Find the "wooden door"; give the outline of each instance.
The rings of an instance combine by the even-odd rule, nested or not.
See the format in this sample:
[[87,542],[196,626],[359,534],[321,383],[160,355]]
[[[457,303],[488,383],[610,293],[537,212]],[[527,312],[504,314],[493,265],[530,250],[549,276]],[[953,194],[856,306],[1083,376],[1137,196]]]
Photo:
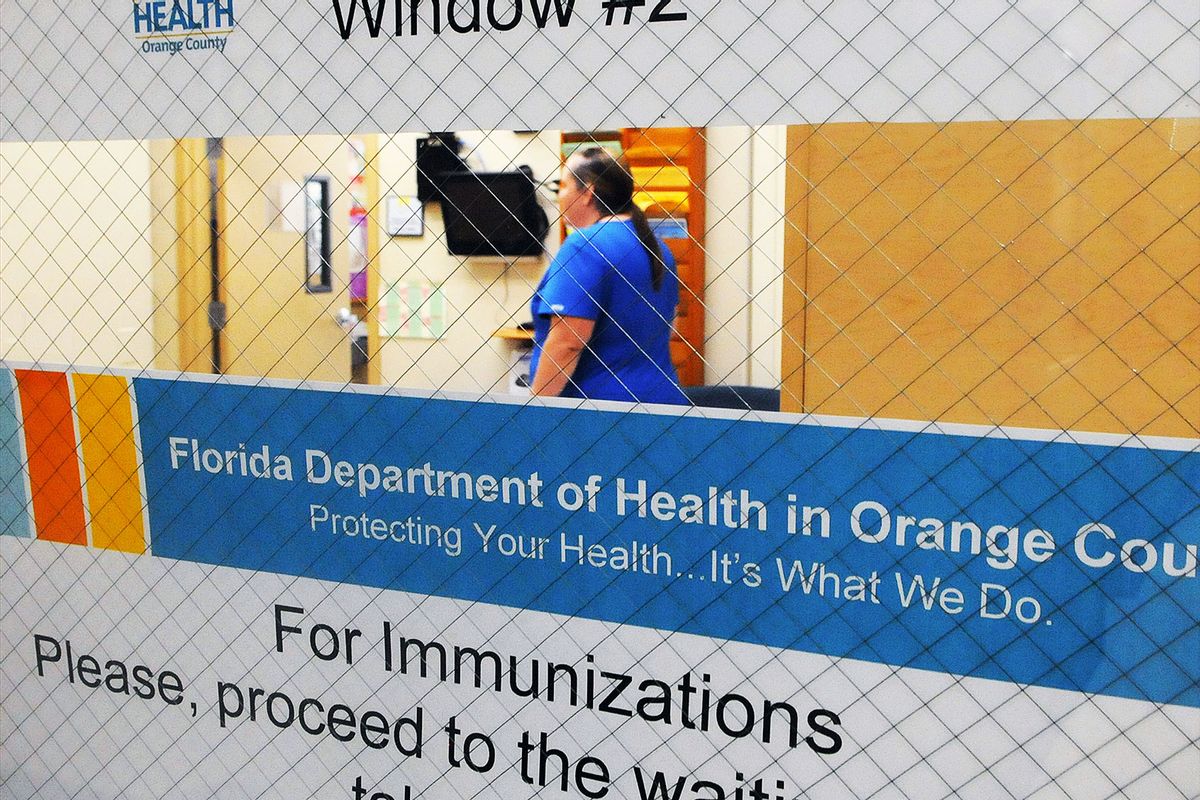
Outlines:
[[[350,340],[338,322],[339,309],[349,306],[347,237],[351,198],[348,189],[348,144],[342,136],[273,137],[236,137],[224,139],[220,164],[221,211],[219,245],[221,297],[228,317],[222,333],[222,370],[227,373],[346,383],[350,378]],[[322,204],[308,191],[323,186],[328,217],[323,220]],[[328,260],[323,266],[320,243],[308,238],[313,231],[326,242]]]
[[851,124],[792,127],[788,136],[788,225],[785,229],[784,411],[1184,437],[1200,432],[1200,352],[1197,335],[1200,240],[1194,220],[1200,200],[1194,149],[1175,148],[1181,128],[1175,119],[1002,122]]

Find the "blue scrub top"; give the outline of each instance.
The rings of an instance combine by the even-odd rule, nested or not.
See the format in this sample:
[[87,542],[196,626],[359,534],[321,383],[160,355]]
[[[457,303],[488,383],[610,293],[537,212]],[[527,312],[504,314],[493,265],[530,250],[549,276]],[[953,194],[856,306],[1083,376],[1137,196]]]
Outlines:
[[606,220],[569,234],[542,279],[530,304],[534,323],[534,347],[530,374],[535,376],[552,317],[558,315],[596,320],[594,332],[561,396],[646,403],[686,404],[669,352],[669,341],[679,293],[675,262],[668,248],[660,240],[660,250],[668,267],[657,292],[652,287],[649,257],[638,238],[632,221]]

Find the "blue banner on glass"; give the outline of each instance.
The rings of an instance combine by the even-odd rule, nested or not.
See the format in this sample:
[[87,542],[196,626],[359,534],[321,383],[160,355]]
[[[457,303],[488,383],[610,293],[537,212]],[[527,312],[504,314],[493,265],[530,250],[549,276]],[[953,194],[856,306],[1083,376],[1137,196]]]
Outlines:
[[148,379],[135,379],[154,554],[164,557],[472,600],[936,671],[1200,707],[1200,590],[1196,572],[1200,532],[1200,454],[1194,449],[1160,449],[860,427],[562,408]]

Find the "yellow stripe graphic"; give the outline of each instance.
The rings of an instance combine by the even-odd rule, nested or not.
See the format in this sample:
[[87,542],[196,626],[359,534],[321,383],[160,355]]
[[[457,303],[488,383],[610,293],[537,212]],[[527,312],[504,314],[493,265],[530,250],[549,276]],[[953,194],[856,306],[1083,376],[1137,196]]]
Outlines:
[[143,554],[146,549],[142,509],[142,499],[129,386],[126,378],[114,376],[75,374],[73,378],[87,489],[88,507],[90,514],[93,547]]

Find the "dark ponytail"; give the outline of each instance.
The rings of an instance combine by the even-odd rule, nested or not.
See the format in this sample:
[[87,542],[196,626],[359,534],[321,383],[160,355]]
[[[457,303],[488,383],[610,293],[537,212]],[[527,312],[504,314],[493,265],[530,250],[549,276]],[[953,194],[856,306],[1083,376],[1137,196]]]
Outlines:
[[576,180],[593,188],[593,195],[598,210],[607,215],[629,214],[637,236],[649,258],[653,288],[656,292],[661,288],[666,265],[658,240],[651,229],[645,214],[633,201],[634,185],[632,174],[624,158],[616,158],[606,149],[599,147],[590,147],[577,152],[583,161],[571,170]]

